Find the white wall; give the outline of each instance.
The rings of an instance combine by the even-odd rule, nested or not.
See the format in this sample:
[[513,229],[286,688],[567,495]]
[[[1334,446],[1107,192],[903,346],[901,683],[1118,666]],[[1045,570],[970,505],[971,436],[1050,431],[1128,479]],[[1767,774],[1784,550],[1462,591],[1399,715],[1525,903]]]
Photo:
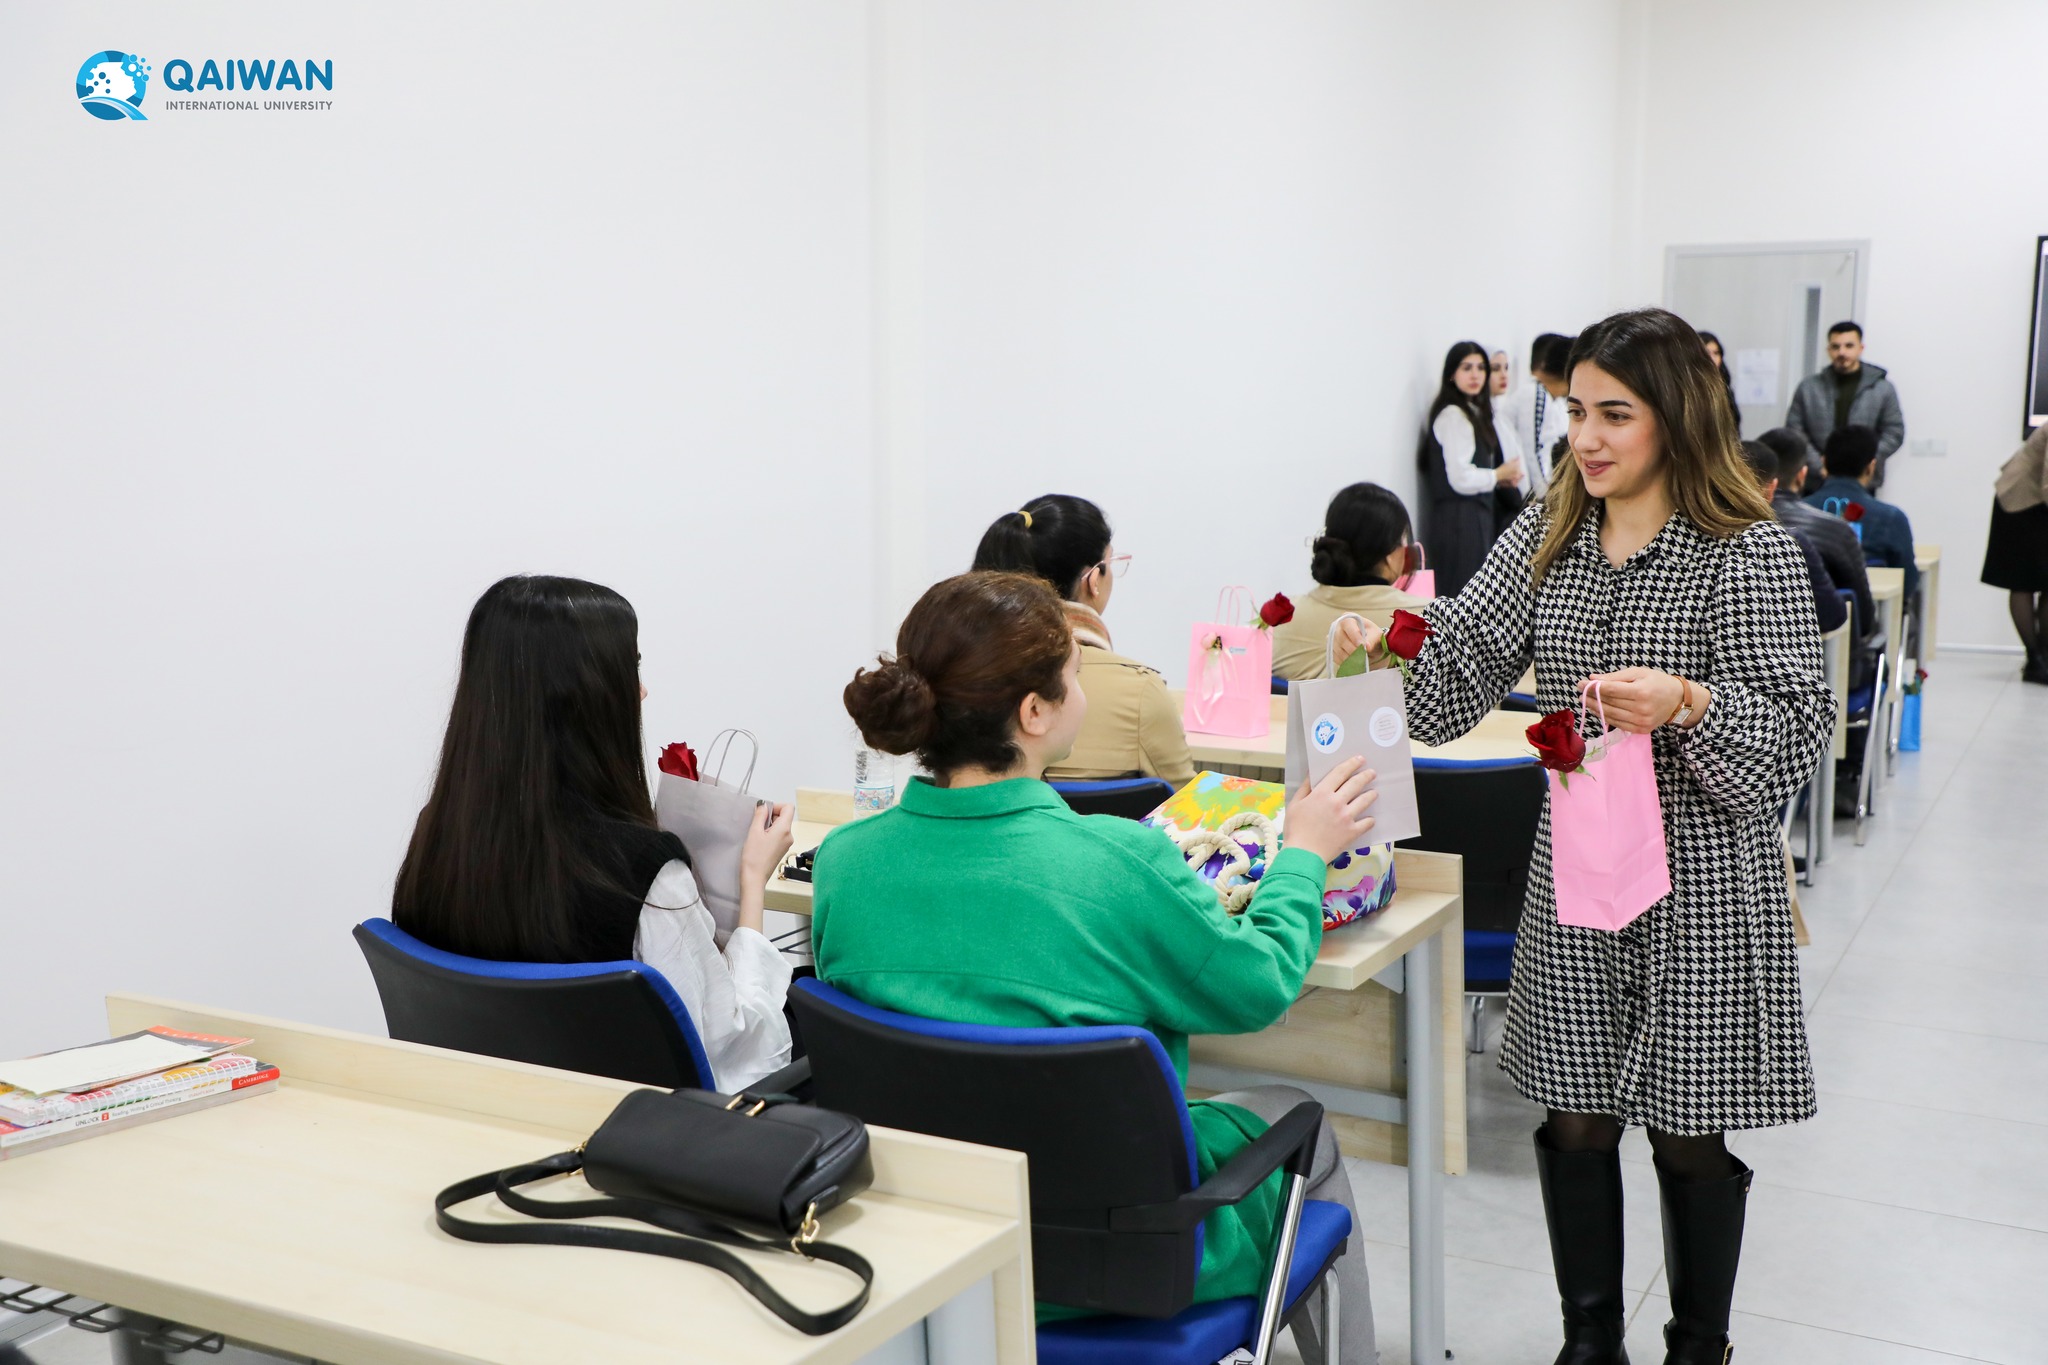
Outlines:
[[1946,458],[1893,458],[1884,495],[1907,509],[1917,538],[1944,546],[1941,641],[2013,645],[2004,594],[1978,585],[1994,472],[2020,441],[2035,239],[2048,229],[2048,188],[2037,148],[2042,51],[2048,50],[2048,7],[2031,0],[1932,5],[1909,0],[1874,0],[1854,6],[1808,0],[1655,0],[1644,10],[1640,232],[1627,242],[1617,293],[1636,302],[1658,298],[1666,244],[1866,238],[1870,239],[1867,358],[1891,369],[1912,438],[1945,439]]
[[[1416,436],[1446,347],[1466,336],[1515,351],[1518,370],[1535,333],[1576,330],[1606,304],[1612,157],[1603,154],[1568,178],[1532,156],[1529,103],[1541,96],[1553,136],[1572,143],[1611,138],[1619,22],[1614,0],[1542,5],[1074,3],[932,7],[920,33],[926,241],[923,328],[925,508],[898,533],[925,537],[925,580],[965,569],[988,522],[1040,492],[1076,492],[1101,502],[1134,565],[1108,615],[1119,648],[1183,680],[1190,623],[1208,617],[1219,585],[1242,581],[1259,596],[1310,588],[1303,538],[1318,531],[1327,498],[1346,482],[1370,478],[1411,494]],[[1575,70],[1591,78],[1544,82],[1537,73]]]
[[[8,4],[0,13],[0,165],[7,167],[7,210],[0,218],[0,726],[0,1057],[94,1034],[105,989],[134,989],[364,1028],[382,1024],[348,926],[389,906],[389,884],[429,777],[468,605],[496,576],[523,570],[585,575],[619,588],[641,612],[649,744],[747,723],[768,738],[763,785],[846,780],[835,674],[866,646],[870,396],[866,18],[842,3],[533,5],[366,3],[287,8],[230,0],[208,6]],[[101,124],[74,106],[68,83],[84,56],[111,45],[151,57],[332,55],[335,110],[297,115],[163,112],[152,87],[148,123]],[[847,574],[856,610],[833,600]]]

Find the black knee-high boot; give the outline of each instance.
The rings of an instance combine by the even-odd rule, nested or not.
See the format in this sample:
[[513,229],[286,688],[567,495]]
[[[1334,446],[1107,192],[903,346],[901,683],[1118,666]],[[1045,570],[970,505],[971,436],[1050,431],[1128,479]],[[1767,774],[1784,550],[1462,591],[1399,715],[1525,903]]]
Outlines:
[[1727,1331],[1744,1227],[1746,1199],[1754,1172],[1731,1155],[1735,1173],[1725,1178],[1702,1181],[1683,1181],[1657,1162],[1661,1198],[1666,1267],[1674,1316],[1665,1328],[1666,1365],[1724,1365],[1733,1357]]
[[1623,1193],[1618,1152],[1559,1152],[1547,1145],[1546,1130],[1539,1127],[1534,1136],[1539,1176],[1563,1314],[1565,1341],[1555,1365],[1629,1365],[1624,1343],[1625,1318],[1622,1285],[1623,1231]]

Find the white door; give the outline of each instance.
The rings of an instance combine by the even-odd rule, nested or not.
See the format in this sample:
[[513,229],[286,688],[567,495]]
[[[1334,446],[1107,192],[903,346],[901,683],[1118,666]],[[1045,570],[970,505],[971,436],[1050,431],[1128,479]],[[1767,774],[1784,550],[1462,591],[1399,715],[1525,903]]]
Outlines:
[[1826,330],[1837,321],[1861,319],[1867,242],[1669,247],[1666,256],[1665,305],[1700,330],[1719,337],[1733,380],[1745,440],[1781,424],[1797,383],[1826,364]]

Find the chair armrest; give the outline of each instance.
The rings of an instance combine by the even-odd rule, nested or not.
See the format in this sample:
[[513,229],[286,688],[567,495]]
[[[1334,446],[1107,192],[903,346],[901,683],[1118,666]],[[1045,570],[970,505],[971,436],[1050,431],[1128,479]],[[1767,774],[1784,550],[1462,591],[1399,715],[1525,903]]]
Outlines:
[[798,1059],[747,1087],[748,1092],[757,1096],[783,1094],[801,1097],[803,1092],[807,1091],[812,1077],[812,1062],[807,1056]]
[[1325,1110],[1320,1103],[1309,1099],[1296,1105],[1197,1188],[1170,1203],[1132,1206],[1111,1210],[1108,1223],[1112,1232],[1178,1232],[1191,1228],[1216,1209],[1242,1202],[1277,1170],[1308,1177]]

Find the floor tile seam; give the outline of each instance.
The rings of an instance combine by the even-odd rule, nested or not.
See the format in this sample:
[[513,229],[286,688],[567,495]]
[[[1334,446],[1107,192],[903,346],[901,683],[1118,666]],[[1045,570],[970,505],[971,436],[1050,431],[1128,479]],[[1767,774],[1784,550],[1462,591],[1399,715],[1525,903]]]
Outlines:
[[1977,1365],[2012,1365],[1992,1358],[1960,1354],[1910,1341],[1904,1341],[1893,1338],[1874,1336],[1866,1332],[1852,1331],[1774,1314],[1760,1313],[1738,1307],[1734,1310],[1739,1315],[1828,1333],[1839,1336],[1906,1348],[1958,1361],[1973,1362]]
[[[1866,903],[1865,911],[1843,947],[1842,958],[1850,951],[1867,924],[1870,912],[1897,876],[1899,868],[1907,863],[1928,817],[1968,763],[1970,755],[1982,739],[1991,713],[2011,682],[2000,683],[1991,704],[1984,709],[1958,760],[1928,804],[1928,813],[1912,826],[1907,843],[1899,858],[1885,875]],[[1832,984],[1841,960],[1837,958],[1836,966],[1815,992],[1812,1002],[1806,1006],[1805,1014],[1810,1019]],[[1874,758],[1882,763],[1886,756],[1881,752]]]
[[1958,1117],[2039,1128],[2048,1127],[2048,1120],[2029,1119],[1902,1100],[1890,1095],[1872,1095],[1853,1091],[1819,1087],[1816,1091],[1816,1096],[1889,1104],[1903,1108]]
[[2015,1231],[2048,1241],[2048,1229],[1977,1217],[1971,1215],[1924,1208],[1861,1196],[1786,1184],[1766,1177],[1764,1170],[1754,1170],[1752,1184],[1827,1199],[1834,1199],[1865,1206],[1912,1213],[1985,1227]]
[[1976,1030],[1947,1027],[1935,1024],[1888,1019],[1857,1013],[1846,1009],[1830,1010],[1830,1017],[1884,1025],[1893,1028],[1912,1029],[1958,1037],[1966,1037],[2019,1043],[2035,1047],[2048,1048],[2048,1041],[2040,1038],[2025,1038]]
[[[1951,966],[1977,974],[2012,977],[2022,981],[2048,982],[2048,971],[2021,971],[2004,968],[1972,965],[1967,967],[1961,965],[1936,962],[1931,963],[1925,958],[1910,957],[1878,950],[1864,950],[1864,958],[1921,966]],[[1843,960],[1848,956],[1845,948]]]

